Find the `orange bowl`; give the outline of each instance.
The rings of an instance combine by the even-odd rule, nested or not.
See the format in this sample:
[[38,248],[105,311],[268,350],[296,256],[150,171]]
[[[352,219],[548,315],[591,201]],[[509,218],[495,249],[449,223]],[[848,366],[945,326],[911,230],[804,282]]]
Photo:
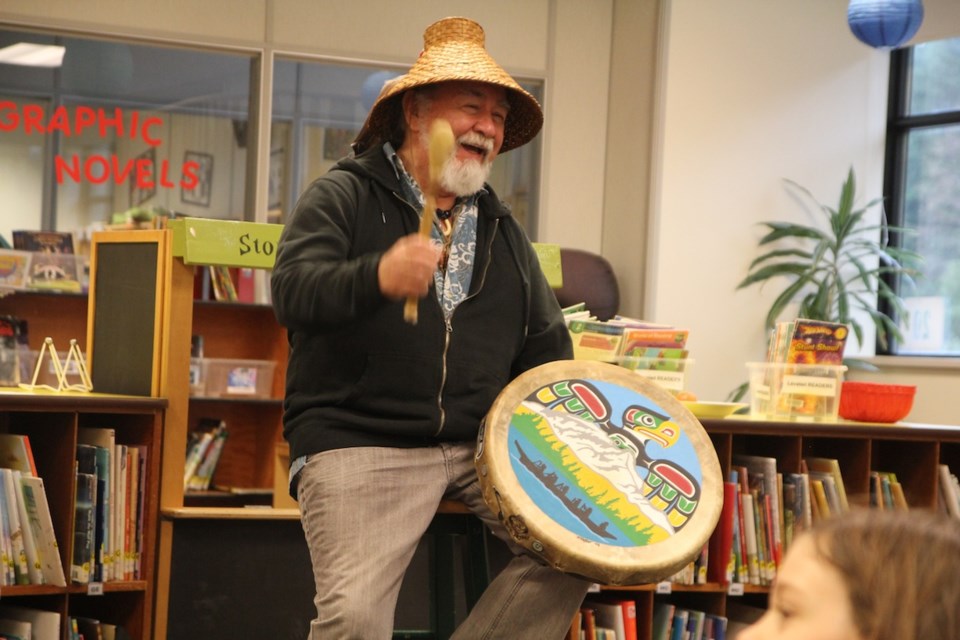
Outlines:
[[893,423],[901,420],[907,416],[911,410],[917,386],[853,381],[843,381],[838,414],[845,419],[864,422]]

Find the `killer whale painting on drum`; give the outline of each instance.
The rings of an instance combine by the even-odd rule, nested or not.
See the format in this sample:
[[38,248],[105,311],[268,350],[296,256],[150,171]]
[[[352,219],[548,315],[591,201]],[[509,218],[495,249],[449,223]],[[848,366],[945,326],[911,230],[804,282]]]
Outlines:
[[625,546],[645,545],[663,541],[683,527],[695,510],[700,496],[701,468],[689,439],[661,408],[648,399],[614,384],[580,379],[552,381],[530,394],[514,412],[509,429],[511,464],[521,486],[558,523],[585,538],[607,544]]

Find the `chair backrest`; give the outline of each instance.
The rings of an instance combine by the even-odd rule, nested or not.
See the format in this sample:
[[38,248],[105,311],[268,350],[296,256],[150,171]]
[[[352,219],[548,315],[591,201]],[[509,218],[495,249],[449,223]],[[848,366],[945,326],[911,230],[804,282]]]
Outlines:
[[563,286],[554,291],[562,308],[584,301],[587,308],[600,320],[607,320],[618,314],[620,301],[618,283],[611,264],[600,255],[579,249],[561,248],[560,251]]

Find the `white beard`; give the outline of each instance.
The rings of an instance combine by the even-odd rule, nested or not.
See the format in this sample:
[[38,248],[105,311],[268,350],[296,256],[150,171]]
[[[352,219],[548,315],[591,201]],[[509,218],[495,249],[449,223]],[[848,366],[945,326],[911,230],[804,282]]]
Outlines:
[[442,189],[457,196],[469,196],[481,189],[489,176],[492,166],[491,162],[471,160],[461,160],[454,157],[445,162],[439,178],[439,183]]

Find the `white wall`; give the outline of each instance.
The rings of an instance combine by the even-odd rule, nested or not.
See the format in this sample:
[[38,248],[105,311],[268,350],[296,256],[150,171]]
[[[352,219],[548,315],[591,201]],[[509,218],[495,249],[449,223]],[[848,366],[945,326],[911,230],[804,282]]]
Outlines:
[[[667,1],[661,76],[663,84],[658,103],[662,125],[660,144],[654,151],[656,166],[644,314],[649,318],[688,327],[694,364],[690,387],[701,399],[719,400],[746,378],[744,361],[763,359],[765,340],[762,323],[778,287],[734,291],[756,254],[761,230],[755,223],[766,220],[806,221],[804,211],[788,197],[781,180],[788,177],[807,187],[822,203],[835,204],[849,165],[857,170],[861,204],[881,194],[889,54],[862,45],[851,35],[846,22],[846,1],[800,2],[785,0],[726,0],[722,3],[690,0]],[[920,394],[911,420],[954,423],[960,419],[936,393]],[[960,14],[938,11],[940,3],[928,1],[928,18],[953,16],[953,33],[960,33]],[[913,370],[912,375],[940,384],[944,376],[960,383],[956,370],[929,375]]]

